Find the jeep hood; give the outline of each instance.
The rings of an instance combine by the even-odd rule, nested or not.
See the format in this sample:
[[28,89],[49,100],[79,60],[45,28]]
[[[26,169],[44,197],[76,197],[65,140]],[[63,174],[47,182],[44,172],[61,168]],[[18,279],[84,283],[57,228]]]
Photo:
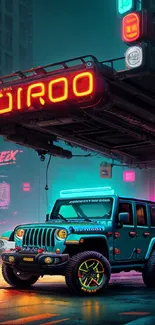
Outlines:
[[74,221],[72,220],[67,222],[63,220],[59,219],[55,219],[44,223],[40,223],[24,224],[19,225],[15,228],[53,228],[57,229],[60,228],[64,228],[67,230],[73,230],[75,231],[79,229],[86,230],[86,231],[90,230],[94,231],[99,229],[103,231],[108,228],[111,223],[112,222],[108,220],[96,221],[91,221],[79,220]]

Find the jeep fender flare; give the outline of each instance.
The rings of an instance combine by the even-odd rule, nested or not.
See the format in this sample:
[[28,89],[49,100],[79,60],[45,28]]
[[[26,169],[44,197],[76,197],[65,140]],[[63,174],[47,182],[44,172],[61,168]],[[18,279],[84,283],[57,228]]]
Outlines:
[[8,230],[10,231],[5,231],[0,237],[2,239],[9,241],[14,241],[14,231],[12,230]]
[[151,239],[147,252],[145,256],[145,260],[148,260],[151,254],[153,247],[155,248],[155,237]]
[[90,234],[88,238],[88,234],[83,234],[83,235],[81,234],[77,235],[77,233],[75,238],[75,234],[70,234],[67,238],[65,243],[64,244],[68,246],[69,244],[71,245],[78,244],[82,244],[79,242],[83,239],[88,241],[94,239],[100,239],[104,241],[106,246],[106,249],[109,257],[110,253],[107,241],[107,237],[104,235]]

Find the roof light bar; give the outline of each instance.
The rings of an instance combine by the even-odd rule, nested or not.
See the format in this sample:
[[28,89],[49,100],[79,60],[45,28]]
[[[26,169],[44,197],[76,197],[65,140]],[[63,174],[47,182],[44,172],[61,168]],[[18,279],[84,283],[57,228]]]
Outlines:
[[60,197],[63,198],[79,197],[88,196],[86,197],[93,196],[112,195],[114,194],[114,190],[110,187],[95,187],[93,188],[82,188],[78,189],[62,190],[60,192]]

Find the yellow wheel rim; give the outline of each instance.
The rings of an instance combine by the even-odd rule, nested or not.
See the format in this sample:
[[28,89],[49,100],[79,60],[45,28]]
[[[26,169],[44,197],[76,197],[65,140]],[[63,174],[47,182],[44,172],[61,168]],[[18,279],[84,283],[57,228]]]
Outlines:
[[97,291],[102,285],[105,279],[105,271],[103,265],[99,260],[95,259],[88,259],[81,263],[78,269],[78,277],[81,287],[82,290],[90,292]]

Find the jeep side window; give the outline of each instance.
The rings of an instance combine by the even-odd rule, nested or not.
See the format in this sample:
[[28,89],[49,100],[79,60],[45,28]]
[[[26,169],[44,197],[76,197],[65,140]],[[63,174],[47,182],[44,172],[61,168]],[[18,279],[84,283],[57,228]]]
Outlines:
[[136,214],[137,222],[137,226],[146,226],[147,224],[147,219],[146,206],[143,204],[136,204]]
[[151,222],[151,226],[155,227],[155,205],[149,205],[150,211]]
[[129,217],[128,222],[125,222],[124,225],[133,225],[133,218],[132,205],[131,203],[123,202],[125,203],[121,202],[123,203],[119,203],[118,214],[122,212],[128,212]]

